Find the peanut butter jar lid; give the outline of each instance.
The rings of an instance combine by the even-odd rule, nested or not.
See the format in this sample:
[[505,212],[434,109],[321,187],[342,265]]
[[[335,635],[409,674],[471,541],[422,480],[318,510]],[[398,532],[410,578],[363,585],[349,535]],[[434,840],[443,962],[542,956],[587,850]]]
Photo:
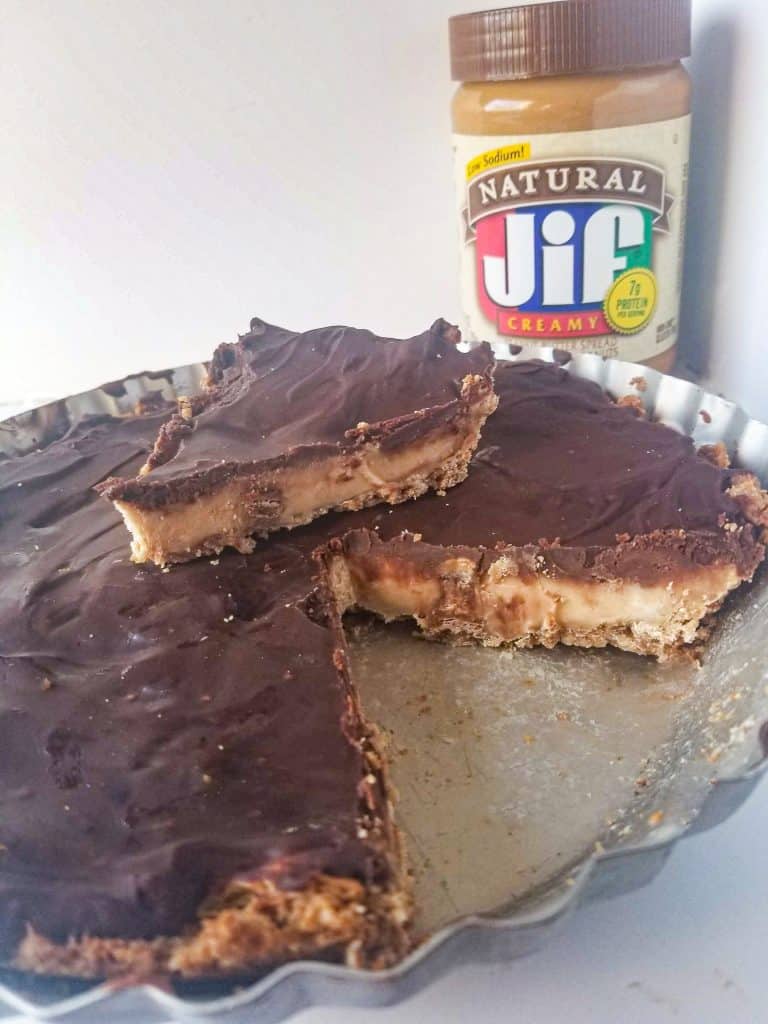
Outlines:
[[556,0],[458,15],[449,19],[452,78],[459,81],[505,80],[579,72],[602,71],[671,63],[691,54],[691,0]]

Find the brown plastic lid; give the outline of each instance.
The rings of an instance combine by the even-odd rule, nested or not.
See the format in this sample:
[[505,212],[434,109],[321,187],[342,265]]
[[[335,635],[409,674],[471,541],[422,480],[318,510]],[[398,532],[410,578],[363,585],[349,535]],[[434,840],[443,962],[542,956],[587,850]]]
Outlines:
[[691,0],[556,0],[459,15],[449,19],[452,79],[463,81],[502,80],[590,71],[600,71],[671,63],[689,55],[691,50]]

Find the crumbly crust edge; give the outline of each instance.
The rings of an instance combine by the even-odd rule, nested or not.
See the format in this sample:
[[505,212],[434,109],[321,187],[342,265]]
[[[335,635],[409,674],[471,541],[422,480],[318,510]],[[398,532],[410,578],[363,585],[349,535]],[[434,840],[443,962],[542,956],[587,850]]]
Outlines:
[[357,879],[318,874],[301,890],[283,890],[267,879],[231,884],[216,905],[202,911],[199,925],[187,935],[141,940],[80,936],[58,944],[29,927],[11,966],[34,973],[85,978],[131,977],[137,981],[154,976],[173,974],[185,977],[213,977],[241,975],[260,968],[309,957],[321,957],[356,967],[385,968],[401,957],[408,948],[408,920],[410,916],[410,897],[405,888],[395,886],[385,889],[365,885]]

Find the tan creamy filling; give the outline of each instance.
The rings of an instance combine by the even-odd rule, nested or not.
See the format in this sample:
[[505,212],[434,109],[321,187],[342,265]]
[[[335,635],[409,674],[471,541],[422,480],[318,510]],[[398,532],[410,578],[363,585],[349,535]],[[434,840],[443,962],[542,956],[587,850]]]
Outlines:
[[627,650],[663,656],[675,647],[693,642],[702,619],[719,606],[725,595],[742,581],[735,567],[726,564],[694,568],[679,580],[645,584],[622,580],[597,580],[517,575],[510,560],[500,557],[486,574],[478,574],[470,560],[447,559],[433,575],[412,571],[401,561],[376,560],[374,571],[369,555],[364,568],[350,560],[335,559],[331,573],[345,605],[361,607],[388,619],[411,615],[427,633],[449,633],[491,645],[510,643],[521,645],[567,643],[584,646],[602,646],[609,643]]
[[153,561],[160,564],[220,551],[228,545],[247,552],[253,549],[252,535],[304,524],[330,509],[358,509],[381,500],[394,502],[417,496],[432,487],[448,487],[464,478],[467,463],[476,444],[480,427],[489,409],[480,406],[475,412],[471,429],[457,434],[444,429],[419,445],[388,453],[374,443],[362,447],[352,455],[336,455],[296,468],[289,466],[259,478],[237,476],[211,494],[199,496],[194,501],[147,509],[121,500],[114,501],[132,536],[132,559],[137,562]]

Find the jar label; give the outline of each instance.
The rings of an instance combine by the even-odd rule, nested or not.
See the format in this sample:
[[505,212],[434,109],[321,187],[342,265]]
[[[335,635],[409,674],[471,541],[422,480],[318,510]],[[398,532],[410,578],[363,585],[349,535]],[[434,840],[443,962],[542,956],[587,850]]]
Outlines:
[[687,186],[690,116],[630,127],[519,137],[453,135],[462,247],[461,280],[465,338],[501,342],[532,343],[638,361],[648,359],[670,348],[677,340]]

